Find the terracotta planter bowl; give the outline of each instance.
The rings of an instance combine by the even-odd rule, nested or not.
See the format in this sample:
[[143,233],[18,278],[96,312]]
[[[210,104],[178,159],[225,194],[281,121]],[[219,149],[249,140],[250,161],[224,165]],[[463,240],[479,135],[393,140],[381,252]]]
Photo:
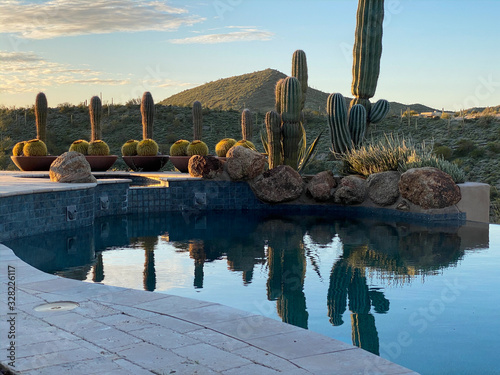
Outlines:
[[122,156],[122,158],[130,169],[134,171],[138,171],[138,170],[147,172],[148,171],[158,171],[167,163],[169,159],[169,155],[157,155],[155,156]]
[[85,156],[85,157],[91,167],[91,171],[95,172],[100,171],[107,171],[114,164],[118,157],[117,155],[113,155],[93,156],[87,156],[89,155]]
[[51,163],[58,157],[56,156],[11,156],[11,159],[18,168],[22,171],[49,171]]
[[190,157],[191,156],[170,156],[170,160],[175,167],[176,168],[181,172],[184,173],[188,173],[188,165]]

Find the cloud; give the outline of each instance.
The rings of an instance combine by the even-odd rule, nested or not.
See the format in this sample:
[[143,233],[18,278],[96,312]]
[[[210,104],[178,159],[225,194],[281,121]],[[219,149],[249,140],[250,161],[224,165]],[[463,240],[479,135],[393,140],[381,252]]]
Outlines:
[[197,36],[184,38],[180,39],[173,39],[169,40],[170,43],[177,44],[211,44],[235,42],[262,41],[267,41],[273,39],[274,33],[266,31],[262,31],[257,29],[243,29],[245,30],[226,33],[212,34],[201,35]]
[[9,33],[25,39],[46,39],[67,36],[121,32],[148,31],[173,31],[184,25],[192,25],[205,19],[198,16],[190,16],[185,9],[172,7],[161,1],[109,0],[97,0],[86,2],[78,0],[54,0],[41,2],[11,0],[0,2],[0,33]]
[[47,61],[41,57],[31,52],[10,52],[0,51],[0,58],[2,61],[2,68],[0,71],[0,92],[10,94],[28,92],[37,92],[46,88],[72,84],[87,85],[122,85],[129,84],[131,80],[120,77],[114,77],[108,74],[90,69],[70,67],[64,64]]

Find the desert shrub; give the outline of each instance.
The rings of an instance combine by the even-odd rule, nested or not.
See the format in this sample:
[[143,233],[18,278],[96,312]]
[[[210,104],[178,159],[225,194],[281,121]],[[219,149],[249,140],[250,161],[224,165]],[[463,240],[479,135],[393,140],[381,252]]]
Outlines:
[[483,128],[486,127],[490,126],[495,120],[497,118],[491,114],[484,114],[480,116],[477,122],[477,125]]
[[446,119],[446,120],[450,118],[452,116],[448,113],[442,113],[441,118],[442,119]]
[[500,143],[498,142],[489,142],[486,146],[486,150],[492,153],[493,153],[497,154],[500,153]]
[[473,158],[480,158],[484,157],[486,153],[486,149],[481,147],[477,147],[479,148],[476,148],[469,153],[469,156]]
[[476,146],[473,141],[466,139],[460,139],[457,143],[454,152],[455,156],[466,156],[476,148]]
[[[417,160],[419,152],[416,145],[409,141],[402,138],[386,135],[385,139],[377,142],[370,142],[369,144],[345,153],[342,159],[344,163],[344,171],[347,173],[356,173],[365,176],[376,173],[385,171],[398,170],[398,166],[402,163],[412,162]],[[425,145],[420,152],[425,152]]]
[[433,167],[438,169],[450,175],[455,183],[461,183],[465,182],[466,176],[465,172],[456,164],[448,161],[436,156],[432,155],[425,155],[419,159],[419,160],[401,164],[399,168],[400,172],[404,172],[412,168]]
[[445,160],[450,160],[453,154],[453,150],[450,147],[446,146],[438,146],[434,148],[433,153],[437,156],[442,158]]

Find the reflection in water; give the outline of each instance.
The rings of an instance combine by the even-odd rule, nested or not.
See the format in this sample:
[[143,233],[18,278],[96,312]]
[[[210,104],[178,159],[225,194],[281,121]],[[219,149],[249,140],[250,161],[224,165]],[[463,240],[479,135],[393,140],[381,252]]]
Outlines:
[[[150,215],[146,218],[136,215],[100,219],[91,227],[55,234],[37,235],[36,240],[25,238],[6,242],[23,260],[44,271],[81,280],[90,279],[96,282],[106,282],[105,274],[112,273],[112,266],[104,265],[102,252],[111,247],[138,247],[144,249],[143,289],[150,291],[158,290],[157,271],[163,266],[155,263],[155,249],[159,248],[158,237],[175,250],[171,256],[188,256],[194,261],[194,275],[190,272],[193,288],[204,289],[205,263],[226,261],[229,271],[242,273],[242,285],[249,286],[256,277],[255,266],[261,264],[266,266],[266,288],[267,300],[276,302],[276,311],[282,321],[307,329],[309,316],[304,289],[307,277],[316,277],[328,287],[325,293],[329,323],[333,326],[342,326],[349,309],[353,344],[375,354],[379,354],[379,336],[377,331],[375,314],[389,313],[390,304],[382,288],[372,286],[373,280],[378,278],[383,285],[411,283],[416,277],[435,274],[448,267],[457,265],[465,250],[487,244],[489,231],[480,231],[459,227],[436,228],[405,223],[383,223],[375,221],[306,216],[281,216],[253,213],[228,213],[192,216],[186,214]],[[320,271],[323,256],[337,248],[338,253],[333,260],[329,279],[323,280]]]

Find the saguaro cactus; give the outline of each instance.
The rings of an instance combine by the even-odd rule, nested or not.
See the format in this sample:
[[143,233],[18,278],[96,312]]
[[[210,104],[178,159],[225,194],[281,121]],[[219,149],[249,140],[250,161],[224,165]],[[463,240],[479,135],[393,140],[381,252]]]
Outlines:
[[370,114],[370,104],[369,99],[374,96],[380,69],[380,60],[382,52],[382,41],[384,10],[384,0],[359,0],[357,12],[357,20],[353,53],[353,78],[351,90],[355,97],[351,103],[351,107],[356,104],[360,104],[364,105],[368,115]]
[[282,155],[281,132],[281,117],[277,112],[273,111],[266,112],[265,122],[267,134],[268,148],[268,157],[269,169],[275,168],[277,166],[282,164]]
[[275,108],[277,113],[281,113],[282,112],[281,103],[281,92],[282,84],[284,80],[284,78],[278,80],[275,87]]
[[296,50],[293,55],[292,60],[292,76],[297,78],[300,83],[302,92],[301,103],[301,110],[303,110],[306,98],[306,95],[308,87],[308,79],[307,62],[305,52],[302,50]]
[[153,129],[155,109],[153,98],[150,92],[144,92],[142,97],[140,109],[142,118],[143,135],[143,139],[153,139]]
[[37,94],[35,104],[36,127],[37,131],[37,139],[42,140],[40,141],[46,142],[46,128],[47,118],[48,106],[46,97],[44,93],[41,92]]
[[281,92],[281,102],[282,110],[281,114],[282,120],[282,136],[283,158],[283,163],[290,166],[296,170],[297,169],[299,149],[299,144],[302,138],[302,126],[300,122],[300,107],[302,92],[300,83],[296,77],[286,77],[282,83]]
[[101,122],[102,106],[100,98],[98,96],[94,96],[90,99],[89,108],[91,127],[91,142],[101,139],[102,135]]
[[250,140],[252,139],[253,131],[253,123],[251,111],[248,109],[244,109],[242,113],[241,119],[242,137],[243,140]]
[[192,110],[193,124],[193,136],[194,140],[201,140],[202,136],[203,116],[202,111],[202,107],[201,102],[197,101],[196,100],[193,104]]

